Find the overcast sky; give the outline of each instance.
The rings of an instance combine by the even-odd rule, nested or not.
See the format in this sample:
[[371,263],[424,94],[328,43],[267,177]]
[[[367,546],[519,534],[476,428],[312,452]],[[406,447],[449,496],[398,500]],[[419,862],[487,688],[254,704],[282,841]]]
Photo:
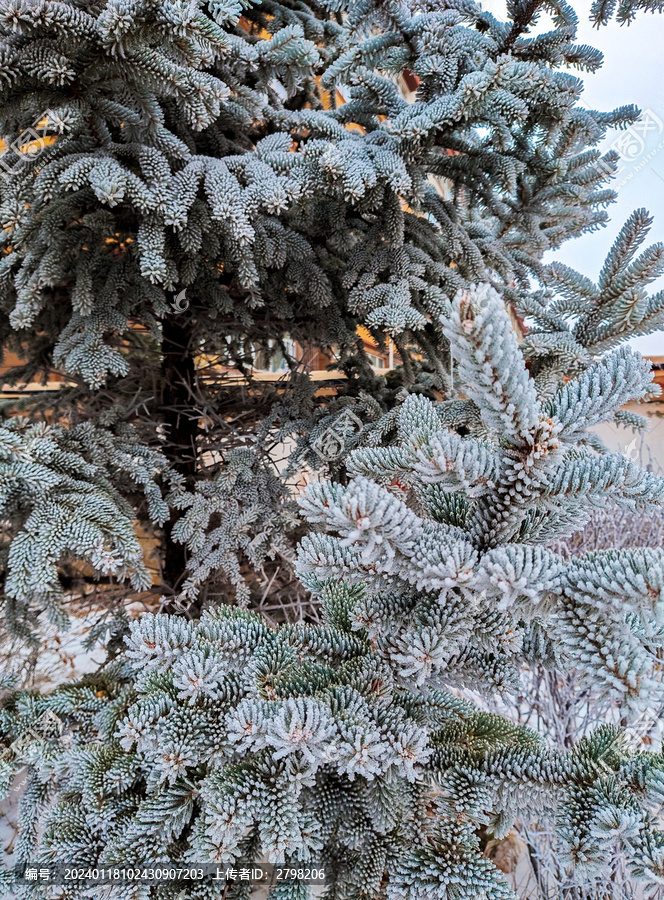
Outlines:
[[[592,27],[588,19],[591,2],[571,0],[580,21],[577,41],[599,48],[604,55],[604,64],[596,74],[578,73],[586,85],[581,101],[593,109],[606,110],[634,102],[644,113],[642,125],[635,126],[630,136],[614,130],[600,148],[605,151],[618,139],[615,149],[622,153],[621,170],[611,186],[618,191],[617,201],[608,208],[610,224],[597,232],[569,241],[547,259],[555,258],[580,271],[595,281],[611,244],[627,217],[638,207],[646,207],[654,217],[649,243],[664,241],[664,14],[640,13],[631,25],[622,27],[612,23],[598,30]],[[652,335],[634,339],[631,344],[645,354],[664,356],[664,331]],[[504,19],[505,0],[483,0],[482,7]],[[651,287],[653,291],[664,289],[664,276]]]

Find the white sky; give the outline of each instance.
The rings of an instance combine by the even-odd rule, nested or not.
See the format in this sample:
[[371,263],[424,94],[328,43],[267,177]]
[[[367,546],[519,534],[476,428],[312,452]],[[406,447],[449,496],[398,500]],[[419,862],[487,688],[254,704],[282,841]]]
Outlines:
[[[610,186],[618,192],[617,202],[608,207],[609,225],[594,233],[566,242],[556,253],[547,255],[546,260],[555,258],[576,269],[595,281],[608,251],[621,226],[634,209],[645,206],[655,218],[647,244],[664,240],[664,14],[640,13],[631,25],[621,27],[613,22],[597,31],[589,23],[590,0],[571,3],[579,18],[577,42],[593,45],[604,53],[604,65],[595,74],[572,72],[580,76],[586,85],[581,101],[593,109],[607,110],[633,102],[648,116],[649,130],[644,136],[642,127],[637,126],[633,139],[622,137],[632,145],[615,147],[623,152],[622,169]],[[634,339],[631,344],[644,354],[664,356],[664,331]],[[504,18],[505,0],[484,0],[482,6],[498,17]],[[606,151],[623,132],[613,131],[600,149]],[[664,288],[664,276],[651,286],[651,293]]]

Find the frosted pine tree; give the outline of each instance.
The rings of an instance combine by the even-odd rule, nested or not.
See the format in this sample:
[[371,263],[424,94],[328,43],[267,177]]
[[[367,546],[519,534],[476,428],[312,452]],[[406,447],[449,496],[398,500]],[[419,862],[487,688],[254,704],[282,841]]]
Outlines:
[[[583,83],[571,70],[596,71],[602,54],[575,41],[576,15],[568,4],[512,3],[503,22],[472,2],[431,7],[402,4],[215,2],[185,0],[4,0],[0,4],[0,118],[5,149],[0,162],[0,342],[16,363],[3,380],[18,386],[54,376],[61,379],[59,391],[24,395],[17,405],[30,421],[94,429],[96,442],[141,448],[119,470],[85,450],[80,466],[100,466],[94,479],[108,480],[116,517],[134,521],[135,535],[158,546],[151,573],[152,589],[134,575],[136,546],[95,527],[57,550],[44,521],[30,520],[39,559],[54,558],[27,580],[24,534],[31,506],[7,505],[5,576],[10,628],[21,633],[42,609],[59,621],[62,597],[86,590],[85,579],[105,581],[117,599],[195,600],[194,615],[209,595],[246,602],[270,589],[279,597],[279,571],[292,569],[293,541],[302,532],[286,485],[293,474],[320,463],[310,446],[347,405],[369,426],[395,406],[398,389],[433,391],[451,397],[449,346],[444,327],[451,298],[470,283],[491,283],[507,303],[527,303],[531,274],[543,277],[541,254],[605,222],[613,157],[596,149],[609,128],[634,121],[634,107],[603,114],[578,105]],[[326,405],[289,349],[291,341],[328,351],[348,377],[336,400]],[[283,353],[289,375],[277,392],[256,381],[243,386],[224,374],[230,369],[247,375],[268,346]],[[380,345],[393,340],[401,366],[388,381],[374,374],[356,332],[361,323]],[[646,315],[637,303],[629,323],[652,329],[662,321],[656,301]],[[297,447],[288,467],[276,467],[274,447]],[[400,83],[418,83],[414,102],[406,102]],[[606,2],[593,11],[598,23],[615,14]],[[627,22],[639,4],[622,3],[617,16]],[[548,18],[550,30],[532,37],[530,30]],[[96,564],[110,554],[117,560],[110,569]],[[27,482],[39,481],[39,469],[25,470]],[[7,458],[9,479],[19,457]]]
[[[567,749],[548,746],[538,734],[490,711],[501,695],[517,690],[521,669],[535,661],[573,666],[618,701],[628,717],[662,695],[661,667],[664,558],[663,550],[594,551],[565,561],[546,544],[581,527],[592,509],[608,505],[646,512],[662,505],[664,480],[620,454],[599,453],[587,439],[594,424],[609,419],[623,403],[652,394],[650,366],[627,347],[610,350],[547,396],[529,372],[504,303],[491,287],[484,285],[457,293],[444,326],[465,396],[440,403],[412,395],[399,407],[393,441],[351,453],[348,484],[314,482],[301,497],[302,512],[315,529],[301,542],[298,570],[325,610],[325,623],[269,627],[258,615],[228,607],[207,611],[197,623],[166,615],[145,615],[132,624],[125,656],[81,684],[63,686],[47,697],[16,693],[6,702],[0,723],[12,746],[4,759],[6,784],[21,763],[31,772],[23,798],[18,861],[42,866],[64,859],[79,866],[119,865],[131,858],[177,865],[211,860],[226,865],[264,861],[326,868],[332,897],[506,899],[513,894],[482,850],[480,832],[501,838],[515,822],[556,817],[560,858],[581,885],[623,854],[634,877],[656,887],[664,879],[663,834],[664,762],[661,754],[637,752],[621,729],[607,724]],[[237,885],[198,888],[182,882],[179,897],[244,896]],[[39,888],[20,878],[14,888],[21,897],[38,896]],[[89,897],[91,888],[80,881],[70,896]],[[166,889],[153,887],[144,896],[170,896]],[[47,712],[57,713],[61,725],[55,733]],[[303,886],[281,890],[308,897]],[[469,698],[484,694],[482,707]]]
[[[162,543],[157,591],[170,599],[230,583],[242,602],[268,554],[288,554],[304,520],[310,532],[300,543],[297,573],[322,610],[323,622],[271,626],[258,615],[222,604],[182,616],[146,614],[133,620],[122,652],[116,639],[100,672],[46,694],[15,691],[15,679],[3,679],[1,784],[24,777],[12,894],[37,898],[52,890],[21,877],[22,866],[271,862],[321,866],[328,872],[330,899],[504,900],[511,892],[482,849],[486,834],[500,839],[516,820],[556,819],[560,860],[581,884],[619,855],[649,889],[663,883],[663,756],[638,752],[622,729],[609,725],[561,749],[494,711],[531,664],[570,665],[630,718],[662,695],[662,552],[605,550],[566,561],[548,545],[582,527],[590,509],[609,504],[644,513],[662,504],[664,481],[600,445],[591,428],[606,419],[641,426],[619,407],[652,392],[650,368],[623,341],[661,325],[663,298],[644,289],[662,271],[660,244],[634,259],[649,224],[643,211],[628,221],[596,284],[558,265],[542,266],[543,253],[605,222],[611,162],[596,149],[609,127],[633,121],[636,109],[598,114],[577,104],[582,84],[568,69],[596,70],[601,54],[574,43],[576,16],[568,4],[511,3],[504,23],[472,3],[442,5],[187,2],[0,0],[3,135],[8,148],[0,191],[4,248],[0,271],[1,340],[22,362],[5,378],[18,384],[55,373],[64,380],[58,393],[15,403],[25,415],[1,427],[6,619],[22,635],[42,609],[56,621],[81,578],[108,578],[129,599],[149,589],[140,537],[147,530]],[[314,459],[311,443],[348,406],[361,413],[365,427],[334,481],[314,481],[300,498],[299,520],[287,479]],[[335,351],[348,383],[326,408],[289,352],[285,336]],[[245,372],[272,341],[293,369],[283,393],[230,384],[225,369]],[[116,898],[243,898],[242,884],[111,886]],[[376,379],[355,335],[359,323],[396,344],[401,368],[389,380]],[[594,4],[595,21],[629,21],[640,4]],[[278,471],[271,449],[289,441],[297,445],[285,472]],[[66,887],[70,898],[97,897],[101,887],[80,881]],[[526,318],[527,334],[519,346],[508,306]],[[309,888],[285,885],[271,897],[305,897]],[[404,77],[419,84],[413,103],[398,88]],[[551,31],[531,36],[544,15]]]

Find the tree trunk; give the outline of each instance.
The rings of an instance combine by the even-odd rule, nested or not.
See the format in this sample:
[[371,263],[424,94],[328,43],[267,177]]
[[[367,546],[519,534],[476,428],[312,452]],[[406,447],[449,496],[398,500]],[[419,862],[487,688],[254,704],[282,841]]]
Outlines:
[[[162,360],[162,387],[160,396],[161,418],[166,431],[164,451],[172,465],[184,476],[186,488],[192,491],[196,484],[198,420],[192,411],[192,400],[195,381],[195,367],[192,347],[190,320],[185,316],[168,316],[163,323]],[[171,519],[165,525],[165,548],[163,560],[163,576],[165,589],[177,593],[182,583],[187,563],[185,546],[172,540],[171,534],[178,517],[176,513],[171,513]]]

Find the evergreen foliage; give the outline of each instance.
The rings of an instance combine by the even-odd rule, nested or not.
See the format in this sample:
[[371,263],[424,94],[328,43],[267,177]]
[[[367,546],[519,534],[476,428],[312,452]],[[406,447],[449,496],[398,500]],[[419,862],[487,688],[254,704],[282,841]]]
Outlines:
[[[323,606],[325,623],[270,627],[254,613],[223,607],[205,612],[199,622],[148,613],[132,623],[126,654],[87,683],[62,687],[49,697],[15,694],[2,712],[2,729],[20,745],[6,761],[10,769],[28,762],[32,775],[21,802],[24,823],[17,859],[44,863],[65,859],[80,865],[119,865],[129,857],[166,863],[255,861],[323,863],[334,876],[334,897],[507,898],[512,894],[480,847],[478,828],[501,837],[518,817],[557,816],[560,851],[581,879],[607,867],[616,853],[626,854],[632,874],[656,885],[664,875],[658,814],[664,791],[664,759],[660,753],[638,753],[615,726],[603,726],[570,749],[553,749],[535,733],[449,693],[478,691],[490,698],[518,689],[520,667],[551,661],[573,667],[634,714],[661,697],[663,549],[596,551],[565,559],[545,545],[582,527],[592,509],[610,504],[636,511],[661,506],[664,480],[620,454],[598,454],[581,443],[588,427],[612,416],[618,406],[651,390],[651,371],[638,354],[624,347],[607,353],[548,398],[540,398],[497,292],[485,285],[457,294],[445,329],[469,396],[438,404],[414,394],[401,405],[393,443],[354,451],[348,461],[349,483],[313,482],[299,500],[305,516],[317,529],[302,540],[297,569]],[[27,729],[39,728],[47,708],[61,716],[65,733],[20,743]],[[23,881],[18,894],[33,897],[37,888]],[[200,896],[186,884],[180,897]]]
[[[624,711],[619,698],[594,685],[567,660],[559,667],[546,660],[523,669],[520,693],[506,697],[503,713],[511,719],[535,728],[553,746],[565,750],[600,726],[624,723]],[[662,548],[664,544],[664,516],[661,511],[646,517],[639,512],[616,508],[594,510],[590,521],[582,531],[555,543],[556,550],[568,556],[579,556],[598,550],[630,550],[634,548]],[[503,854],[506,847],[526,848],[518,840],[527,841],[527,851],[533,862],[528,887],[521,885],[517,894],[525,898],[540,893],[543,897],[561,897],[571,890],[567,863],[556,841],[556,822],[553,816],[540,816],[531,824],[519,823],[517,839],[513,833],[510,840],[492,842],[488,847],[489,855],[497,854],[496,863],[506,868]],[[631,872],[624,854],[616,854],[609,865],[584,878],[582,884],[574,886],[579,900],[592,900],[606,896],[621,900],[629,900],[644,892]],[[630,721],[627,731],[631,745],[647,749],[660,746],[663,725],[660,706],[650,704],[640,715]],[[652,888],[655,897],[662,888]]]
[[[664,245],[660,242],[649,247],[635,259],[638,250],[647,236],[652,220],[645,209],[638,209],[625,223],[607,257],[596,284],[563,264],[555,262],[541,271],[544,290],[534,292],[520,304],[520,313],[532,322],[521,348],[528,359],[540,392],[548,394],[558,387],[562,378],[580,371],[599,355],[620,345],[626,337],[650,333],[653,322],[659,322],[664,304],[664,290],[648,297],[646,286],[664,273]],[[624,423],[638,424],[621,413],[619,417]]]
[[[0,784],[8,792],[20,769],[25,771],[16,859],[24,863],[312,861],[334,874],[329,899],[507,900],[510,890],[482,849],[485,835],[501,838],[516,820],[556,817],[560,854],[581,881],[622,853],[634,877],[656,886],[664,880],[664,756],[634,750],[622,729],[608,725],[561,749],[493,710],[529,667],[573,667],[596,694],[623,708],[625,723],[664,698],[664,550],[602,549],[567,558],[554,547],[608,505],[646,515],[664,502],[664,478],[605,448],[591,429],[606,420],[637,429],[644,423],[621,406],[655,395],[649,364],[624,343],[664,323],[664,296],[645,290],[664,266],[659,243],[636,256],[651,223],[645,210],[635,212],[621,232],[596,283],[542,255],[605,222],[613,157],[595,149],[610,128],[634,121],[633,106],[602,114],[578,105],[583,83],[569,69],[594,72],[602,54],[575,43],[577,16],[565,2],[510,2],[504,23],[470,0],[433,3],[243,0],[0,0],[0,120],[6,145],[0,189],[0,344],[20,360],[4,377],[23,396],[4,405],[0,436],[3,608],[9,631],[28,639],[41,613],[64,626],[66,601],[95,578],[171,612],[192,601],[185,616],[145,613],[107,641],[108,661],[92,676],[41,695],[2,681]],[[322,622],[272,625],[248,609],[257,579],[278,558],[292,566],[297,541],[297,575],[322,610]],[[334,353],[346,380],[327,402],[289,348],[292,340]],[[111,888],[118,898],[244,898],[247,888],[186,884]],[[362,418],[348,457],[321,467],[315,441],[351,410]],[[376,376],[357,334],[359,324],[397,348],[399,367],[386,377]],[[282,385],[266,386],[253,377],[254,364],[269,348],[281,350],[289,371]],[[592,7],[597,24],[660,5],[626,1]],[[149,573],[142,544],[146,537],[160,546],[159,571]],[[43,885],[16,880],[10,888],[20,897],[43,897]],[[23,384],[60,377],[58,391],[28,393]],[[271,898],[307,896],[306,886],[273,889]],[[94,897],[98,885],[68,886],[70,898]],[[405,77],[418,82],[412,103],[398,86]],[[293,484],[309,479],[296,510]],[[525,318],[520,344],[513,318]],[[551,30],[533,34],[546,15]]]
[[[323,865],[335,878],[334,896],[438,897],[507,898],[512,895],[489,860],[482,856],[475,829],[486,825],[501,835],[516,815],[557,811],[563,850],[585,876],[607,865],[617,851],[627,852],[634,872],[656,883],[662,875],[660,832],[653,833],[651,813],[663,799],[664,763],[660,755],[635,753],[617,729],[605,725],[570,751],[549,750],[535,734],[441,690],[409,691],[399,669],[373,650],[368,630],[353,628],[358,591],[328,583],[320,595],[330,615],[326,626],[285,626],[274,633],[255,614],[227,608],[204,614],[199,623],[148,614],[132,627],[127,664],[46,697],[18,696],[1,715],[2,728],[15,734],[40,724],[47,709],[67,723],[68,748],[57,733],[44,734],[38,749],[33,740],[19,756],[32,770],[21,801],[23,828],[16,858],[39,864],[65,859],[74,866],[123,865],[133,858],[171,864],[265,860]],[[222,896],[212,887],[200,888],[178,883],[179,897]],[[40,887],[23,882],[16,885],[18,897],[40,896]],[[69,888],[71,898],[92,896],[85,882]],[[171,896],[166,890],[152,888],[148,896]]]
[[[172,599],[204,589],[246,602],[256,587],[256,571],[274,574],[276,558],[288,567],[297,530],[265,442],[286,441],[299,446],[287,473],[320,463],[309,447],[328,415],[287,348],[285,338],[334,351],[348,379],[343,390],[368,426],[394,406],[400,386],[451,393],[449,343],[444,329],[455,293],[473,283],[490,283],[508,303],[532,304],[530,278],[551,278],[541,254],[605,222],[613,157],[595,149],[610,127],[627,125],[638,113],[632,106],[604,114],[578,105],[583,83],[571,70],[594,72],[602,54],[575,41],[577,17],[568,4],[513,3],[503,23],[472,2],[413,8],[397,0],[379,4],[207,2],[192,0],[6,0],[0,6],[1,122],[6,147],[0,191],[0,343],[21,359],[6,378],[17,385],[58,374],[64,380],[57,395],[26,395],[20,402],[26,415],[69,423],[90,422],[116,439],[130,425],[145,448],[161,453],[180,478],[183,495],[159,484],[170,514],[158,527],[126,491],[141,529],[161,545],[160,570],[152,591]],[[656,264],[650,256],[628,275],[610,311],[612,336],[628,320],[651,330],[664,320],[658,300],[635,299]],[[223,374],[229,367],[246,373],[266,346],[281,348],[292,374],[280,394],[253,383],[248,392]],[[388,384],[373,374],[356,331],[361,322],[382,346],[389,334],[403,364]],[[551,334],[532,347],[542,367],[542,341],[559,355],[579,352],[567,335]],[[396,83],[405,74],[419,80],[415,102],[408,103]],[[237,449],[253,481],[226,472],[237,472]],[[545,16],[551,29],[533,36]],[[228,497],[223,527],[216,514]],[[591,339],[576,338],[592,354]],[[128,558],[117,571],[133,570]]]
[[128,426],[112,434],[87,423],[68,428],[30,423],[23,418],[9,418],[0,429],[1,514],[11,525],[5,529],[2,559],[5,598],[4,615],[16,633],[32,636],[27,627],[44,609],[52,622],[67,626],[62,607],[64,584],[57,564],[68,556],[88,564],[96,576],[110,576],[129,583],[134,590],[144,590],[151,583],[134,527],[134,511],[119,489],[143,493],[146,517],[160,525],[168,518],[169,510],[158,482],[165,481],[177,493],[181,481],[161,454],[142,445]]
[[446,330],[468,399],[435,404],[420,396],[410,396],[401,407],[396,440],[388,446],[355,450],[348,459],[349,484],[313,483],[301,500],[306,519],[323,529],[302,539],[299,568],[305,579],[340,579],[363,586],[366,592],[355,612],[377,646],[407,680],[422,687],[432,679],[489,692],[517,684],[519,659],[552,653],[562,662],[569,660],[597,684],[618,693],[625,708],[651,704],[662,688],[655,648],[662,637],[659,601],[664,560],[661,550],[603,551],[565,560],[545,546],[584,527],[592,510],[610,505],[644,512],[662,505],[664,480],[622,454],[598,453],[583,445],[590,426],[611,418],[619,406],[652,390],[649,365],[627,347],[612,351],[562,385],[552,397],[540,399],[500,299],[492,289],[483,287],[458,294]]

